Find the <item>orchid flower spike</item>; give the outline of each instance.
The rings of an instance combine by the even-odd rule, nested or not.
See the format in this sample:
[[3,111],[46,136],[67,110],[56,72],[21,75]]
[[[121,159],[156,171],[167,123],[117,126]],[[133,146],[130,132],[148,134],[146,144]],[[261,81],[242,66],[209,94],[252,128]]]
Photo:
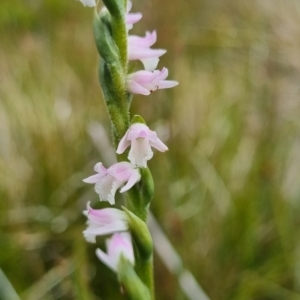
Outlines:
[[129,261],[133,266],[135,262],[133,248],[130,234],[127,231],[122,233],[115,233],[111,238],[106,240],[107,253],[103,252],[99,247],[96,251],[96,254],[99,259],[111,269],[116,272],[118,271],[118,265],[121,255]]
[[116,151],[118,154],[122,154],[130,145],[131,147],[129,153],[128,158],[132,164],[138,167],[147,167],[147,161],[153,157],[153,153],[151,147],[153,147],[162,152],[168,151],[168,148],[157,136],[156,132],[150,130],[148,126],[144,124],[140,123],[133,123],[130,127],[125,134],[121,140]]
[[145,37],[141,37],[133,35],[128,35],[128,60],[139,60],[143,63],[145,70],[152,71],[156,68],[159,61],[159,57],[166,53],[166,50],[162,49],[151,49],[150,47],[156,42],[157,38],[156,31],[151,32],[153,33],[147,32],[146,33]]
[[127,2],[127,6],[126,23],[127,31],[128,31],[133,28],[133,24],[137,23],[142,17],[142,14],[140,13],[129,13],[132,7],[132,2],[129,0]]
[[114,208],[92,209],[89,201],[87,204],[87,209],[83,213],[87,216],[88,220],[87,222],[88,226],[86,230],[83,231],[83,234],[87,242],[96,243],[96,236],[111,234],[117,232],[127,231],[128,229],[127,215],[122,211],[118,209]]
[[84,182],[88,183],[95,184],[95,190],[98,195],[99,193],[100,200],[107,201],[111,204],[115,204],[115,193],[117,189],[127,182],[127,184],[121,188],[120,192],[122,193],[128,190],[136,183],[140,181],[141,177],[139,170],[135,168],[128,162],[120,162],[113,165],[107,169],[101,163],[97,163],[94,168],[94,169],[98,174],[89,177],[83,180]]
[[144,70],[129,74],[127,77],[127,87],[130,93],[137,94],[148,95],[158,89],[171,88],[179,84],[177,81],[169,80],[165,80],[168,75],[168,69],[164,67],[161,71],[157,70],[152,72]]
[[91,7],[95,7],[96,5],[96,0],[80,0],[78,1],[83,2],[81,3],[85,6]]

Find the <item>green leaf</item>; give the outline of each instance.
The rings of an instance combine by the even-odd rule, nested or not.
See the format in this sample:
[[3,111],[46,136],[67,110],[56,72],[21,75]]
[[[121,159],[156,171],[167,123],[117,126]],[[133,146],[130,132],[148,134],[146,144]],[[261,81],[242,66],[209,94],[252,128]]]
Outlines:
[[124,258],[123,254],[120,258],[118,266],[118,274],[120,283],[122,284],[130,300],[151,300],[151,295],[149,290],[146,286],[141,280],[135,271],[134,268],[130,262]]
[[150,260],[148,259],[152,256],[153,250],[153,244],[151,235],[147,226],[146,223],[133,213],[123,206],[122,208],[127,215],[130,230],[139,252],[140,258],[145,261],[146,260]]

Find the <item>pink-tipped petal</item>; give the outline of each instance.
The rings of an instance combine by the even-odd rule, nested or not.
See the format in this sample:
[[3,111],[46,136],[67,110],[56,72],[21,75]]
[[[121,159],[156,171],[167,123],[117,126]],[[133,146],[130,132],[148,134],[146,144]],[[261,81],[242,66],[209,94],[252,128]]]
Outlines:
[[88,220],[95,224],[106,225],[104,224],[109,224],[121,221],[125,223],[127,219],[126,214],[122,211],[118,209],[114,208],[94,209],[90,207],[90,202],[88,202],[87,207],[86,213],[85,213],[88,218]]
[[136,183],[140,181],[141,177],[141,175],[138,169],[135,169],[132,173],[127,183],[120,191],[122,193],[128,190]]
[[156,41],[156,31],[151,32],[153,33],[147,32],[146,33],[145,37],[142,37],[134,35],[129,35],[128,38],[128,46],[137,46],[140,48],[148,48],[152,46]]
[[162,152],[168,151],[168,147],[158,138],[156,138],[156,140],[154,142],[150,140],[149,142],[150,142],[151,147],[153,147],[158,150]]
[[128,131],[127,131],[120,141],[116,152],[117,154],[121,154],[130,146],[130,142],[131,141],[127,140]]
[[88,227],[83,233],[84,237],[88,242],[95,243],[96,241],[96,236],[106,235],[117,232],[128,231],[128,226],[127,215],[122,211],[118,209],[113,208],[95,209],[91,208],[89,201],[87,204],[87,208],[84,212],[88,219],[87,221]]
[[103,176],[99,174],[95,174],[95,175],[90,176],[87,178],[83,179],[84,182],[87,183],[93,184],[96,183],[103,178]]
[[93,175],[85,179],[83,179],[84,182],[89,183],[95,183],[101,180],[102,180],[103,176],[104,178],[107,172],[106,168],[103,167],[102,163],[97,163],[94,168],[95,172],[99,173],[94,175]]
[[155,79],[156,81],[160,81],[164,80],[168,77],[168,73],[169,73],[168,69],[164,67],[161,71],[157,73],[157,75]]
[[132,73],[128,75],[128,79],[133,80],[139,83],[140,84],[146,84],[152,81],[158,76],[159,76],[160,73],[161,72],[156,70],[152,72],[150,71],[144,70],[140,70],[142,71],[139,71]]
[[113,257],[111,257],[104,252],[100,249],[98,249],[100,248],[96,249],[96,254],[100,261],[101,261],[108,267],[112,270],[116,272],[117,272],[117,265],[118,261]]
[[100,161],[99,163],[97,163],[94,167],[94,171],[100,173],[106,174],[106,170],[107,170]]
[[131,29],[133,24],[134,24],[141,20],[142,18],[142,14],[140,13],[130,13],[126,15],[126,22],[127,26],[131,27],[128,29]]
[[118,268],[118,265],[121,255],[126,259],[127,259],[133,266],[135,262],[134,255],[131,238],[130,234],[126,232],[120,233],[115,233],[111,238],[106,240],[107,254],[100,249],[97,249],[96,252],[97,257],[105,264],[114,271],[117,272]]
[[136,138],[140,137],[141,132],[145,132],[148,133],[150,131],[147,125],[140,123],[135,123],[131,125],[128,131],[127,139],[131,141]]
[[166,50],[162,49],[141,48],[140,47],[133,46],[135,47],[129,47],[128,52],[128,59],[131,60],[139,60],[149,58],[157,58],[161,56],[166,53]]
[[127,80],[127,87],[129,91],[130,92],[134,94],[136,94],[149,95],[150,93],[151,92],[147,89],[143,87],[139,84],[136,82],[132,80]]
[[118,180],[123,182],[128,181],[129,178],[133,170],[133,169],[132,165],[128,162],[120,162],[122,163],[118,163],[118,167],[114,169],[114,177]]
[[177,81],[169,80],[162,80],[164,81],[160,81],[158,88],[159,89],[171,88],[177,86],[179,83]]
[[97,227],[90,226],[85,230],[83,232],[84,237],[88,239],[87,241],[90,242],[94,243],[96,242],[95,237],[98,236],[106,235],[111,234],[117,232],[127,231],[128,230],[128,226],[123,222],[115,222],[113,223]]
[[134,265],[134,254],[132,245],[131,236],[128,232],[123,232],[121,233],[115,233],[112,237],[111,239],[107,240],[107,243],[108,255],[113,257],[117,257],[117,261],[118,261],[121,255],[121,254],[130,262]]

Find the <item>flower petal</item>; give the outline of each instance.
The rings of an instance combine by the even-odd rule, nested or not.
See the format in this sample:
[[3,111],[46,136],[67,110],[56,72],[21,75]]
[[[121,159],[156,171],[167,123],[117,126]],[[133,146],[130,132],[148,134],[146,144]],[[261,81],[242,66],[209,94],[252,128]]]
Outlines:
[[160,71],[156,71],[152,72],[146,70],[143,70],[139,71],[129,74],[127,77],[128,80],[132,80],[142,85],[142,84],[146,84],[151,82],[156,77],[160,74]]
[[130,142],[131,141],[127,140],[128,131],[130,130],[127,130],[127,131],[120,141],[116,152],[117,154],[121,154],[130,146]]
[[94,171],[100,173],[104,175],[107,173],[107,169],[105,168],[101,162],[97,163],[94,167]]
[[133,24],[137,23],[142,18],[142,14],[140,13],[129,13],[131,14],[127,14],[125,18],[126,26],[127,31],[131,30],[133,28]]
[[131,236],[128,232],[124,232],[120,233],[115,233],[111,238],[107,240],[107,251],[108,255],[112,257],[116,257],[117,263],[119,259],[121,254],[123,254],[125,258],[131,262],[133,265],[134,263],[134,254],[132,245]]
[[136,82],[132,80],[127,80],[127,87],[130,92],[134,94],[136,94],[149,95],[150,93],[151,92],[147,89],[143,87]]
[[179,83],[177,81],[169,80],[164,80],[159,82],[158,89],[172,88],[173,87],[178,85]]
[[132,173],[127,183],[120,191],[122,193],[128,190],[136,183],[140,181],[141,177],[141,175],[138,169],[135,169]]
[[87,204],[87,209],[88,210],[84,211],[89,220],[90,221],[97,225],[103,225],[121,221],[125,222],[127,219],[126,214],[122,211],[118,209],[114,208],[93,209],[90,205],[90,201]]
[[129,162],[124,161],[115,164],[109,168],[109,174],[111,175],[118,180],[124,182],[128,180],[130,176],[132,171],[133,171],[133,167],[132,166]]
[[96,254],[100,261],[101,261],[108,267],[112,270],[116,272],[117,272],[117,264],[118,262],[115,257],[111,257],[101,250],[102,249],[97,248],[96,250]]
[[128,230],[128,225],[126,226],[125,222],[116,222],[114,223],[109,224],[99,227],[92,227],[94,226],[89,227],[85,230],[83,232],[84,237],[85,237],[88,242],[95,243],[96,241],[95,237],[97,236],[106,235],[114,233]]
[[147,125],[146,125],[142,123],[135,123],[131,125],[128,131],[127,139],[131,141],[136,138],[141,137],[141,132],[145,132],[146,134],[146,136],[148,136],[148,132],[150,131]]
[[155,141],[153,142],[151,139],[149,142],[151,146],[152,147],[153,147],[162,152],[168,151],[168,147],[157,137]]
[[147,32],[146,33],[145,37],[142,37],[134,35],[129,35],[128,38],[128,45],[136,46],[140,47],[147,48],[151,47],[156,41],[157,37],[156,35],[156,31],[151,32],[153,33]]
[[135,262],[133,248],[130,234],[127,231],[122,233],[115,233],[111,238],[106,240],[107,254],[100,249],[99,248],[96,250],[96,254],[99,259],[111,269],[116,272],[117,272],[119,262],[121,255],[134,265]]
[[166,53],[166,50],[162,49],[140,48],[142,47],[133,46],[135,47],[129,47],[128,52],[128,59],[131,60],[138,60],[148,58],[157,58],[161,56]]
[[95,175],[90,176],[82,180],[84,181],[84,182],[93,184],[98,182],[99,181],[103,178],[103,176],[99,174],[95,174]]

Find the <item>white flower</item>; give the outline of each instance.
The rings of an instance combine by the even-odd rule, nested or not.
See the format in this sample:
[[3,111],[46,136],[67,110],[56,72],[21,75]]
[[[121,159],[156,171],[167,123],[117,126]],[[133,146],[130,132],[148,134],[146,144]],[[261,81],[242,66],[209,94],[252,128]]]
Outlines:
[[107,169],[103,167],[102,163],[97,163],[94,168],[94,169],[98,174],[89,177],[83,180],[84,182],[93,184],[95,182],[95,190],[99,195],[101,201],[108,201],[111,205],[115,204],[115,191],[127,182],[127,184],[119,191],[122,193],[128,190],[136,183],[141,180],[141,176],[139,170],[135,168],[128,162],[121,162],[113,165]]
[[127,217],[125,213],[119,209],[113,208],[96,209],[92,209],[89,201],[87,204],[87,208],[84,212],[88,219],[87,223],[88,225],[87,229],[83,231],[83,235],[88,242],[95,243],[96,241],[96,236],[111,234],[117,232],[128,231],[128,226]]
[[121,140],[119,144],[116,152],[119,154],[123,153],[129,146],[131,146],[128,158],[133,165],[140,167],[147,167],[147,161],[153,157],[153,153],[151,147],[153,147],[162,152],[168,151],[168,148],[157,136],[156,132],[150,130],[148,126],[144,124],[140,123],[133,123],[130,127],[125,134]]
[[103,252],[99,247],[96,251],[96,254],[99,259],[111,269],[117,273],[119,260],[122,254],[133,266],[135,262],[133,248],[130,233],[126,232],[121,233],[115,233],[111,238],[106,240],[107,253]]

